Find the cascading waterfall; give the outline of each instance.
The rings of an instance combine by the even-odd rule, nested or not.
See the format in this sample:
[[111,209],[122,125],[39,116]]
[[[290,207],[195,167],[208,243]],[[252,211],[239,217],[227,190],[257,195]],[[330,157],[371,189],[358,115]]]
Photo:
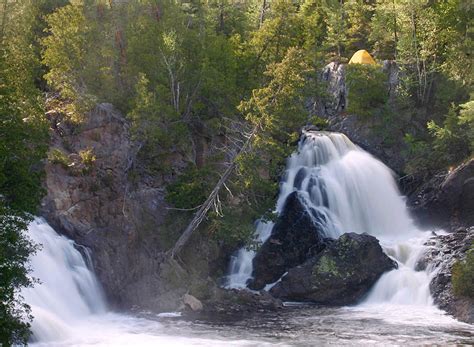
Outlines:
[[[407,211],[404,199],[400,194],[392,171],[377,159],[354,144],[344,134],[324,132],[305,132],[299,144],[298,151],[289,157],[285,174],[280,186],[280,191],[275,212],[280,213],[289,194],[297,190],[304,196],[309,208],[317,212],[318,218],[326,237],[336,238],[346,232],[367,233],[378,238],[387,254],[397,260],[399,268],[383,275],[371,291],[366,303],[389,302],[400,304],[415,304],[430,305],[432,301],[429,291],[430,273],[423,271],[415,272],[415,265],[423,250],[423,243],[429,235],[417,229]],[[256,252],[242,248],[231,261],[227,287],[234,288],[244,288],[252,273],[252,261]],[[263,243],[271,234],[273,223],[257,222],[256,239]]]
[[[105,300],[99,285],[89,266],[90,260],[87,250],[79,248],[74,242],[58,234],[42,219],[37,218],[29,226],[28,234],[37,243],[42,244],[42,248],[31,260],[32,274],[42,282],[21,292],[31,306],[34,319],[32,325],[34,345],[39,347],[66,346],[243,346],[270,345],[274,343],[305,344],[339,344],[341,331],[357,344],[364,344],[368,341],[384,343],[389,339],[397,345],[404,341],[416,340],[427,344],[471,341],[465,337],[472,330],[439,314],[427,315],[425,307],[431,300],[427,291],[428,273],[413,271],[423,238],[410,221],[389,170],[340,134],[309,134],[301,141],[299,152],[289,158],[287,174],[282,185],[277,207],[279,212],[287,195],[296,189],[307,193],[307,203],[317,208],[326,227],[326,235],[336,237],[346,231],[362,231],[366,228],[383,240],[385,251],[400,261],[400,268],[384,275],[375,286],[365,305],[356,307],[321,310],[315,315],[292,316],[289,320],[283,316],[285,327],[293,323],[290,336],[269,340],[268,328],[281,329],[281,320],[270,319],[253,322],[252,315],[248,315],[249,325],[209,325],[184,323],[172,324],[175,314],[162,314],[155,316],[149,311],[145,316],[128,315],[106,312]],[[251,276],[253,253],[242,249],[234,263],[235,272],[231,278],[235,285],[245,286],[246,280]],[[415,310],[412,304],[408,310],[387,305],[381,306],[379,302],[403,303],[411,300],[425,305],[422,310]],[[260,222],[257,227],[259,240],[264,241],[271,234],[272,224]],[[265,326],[262,330],[249,329],[248,326]],[[384,204],[392,209],[386,210],[376,204]],[[383,194],[383,199],[378,198],[377,189]],[[364,168],[358,168],[359,159]],[[357,203],[367,209],[357,208]],[[388,324],[382,322],[389,316]],[[332,324],[319,324],[328,321]],[[425,327],[420,330],[421,322]],[[382,211],[386,215],[378,216]],[[168,320],[162,325],[162,319]]]
[[21,291],[27,302],[31,307],[34,318],[32,325],[33,340],[43,341],[56,340],[69,335],[78,321],[86,319],[92,314],[105,312],[106,307],[103,294],[94,274],[86,262],[89,258],[87,249],[83,249],[85,257],[76,249],[74,242],[57,234],[42,218],[37,218],[29,225],[28,234],[35,243],[43,246],[31,259],[32,276],[40,280],[40,283]]

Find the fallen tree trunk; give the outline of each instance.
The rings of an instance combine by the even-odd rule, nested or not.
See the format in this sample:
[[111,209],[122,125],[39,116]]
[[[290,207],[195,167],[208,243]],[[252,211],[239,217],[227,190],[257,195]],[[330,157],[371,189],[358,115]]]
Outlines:
[[174,258],[188,241],[192,234],[204,219],[206,215],[216,198],[220,190],[232,173],[236,166],[237,158],[247,150],[253,137],[257,131],[259,125],[256,125],[248,137],[246,141],[232,160],[231,164],[225,171],[206,200],[201,206],[194,216],[193,218],[184,231],[173,247],[167,252],[171,258]]

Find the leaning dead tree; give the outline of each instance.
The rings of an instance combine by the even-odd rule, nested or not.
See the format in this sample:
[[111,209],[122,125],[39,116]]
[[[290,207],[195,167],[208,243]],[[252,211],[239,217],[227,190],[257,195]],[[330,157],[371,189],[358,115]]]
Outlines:
[[195,214],[193,218],[184,231],[173,247],[168,253],[171,258],[174,258],[186,244],[194,232],[206,216],[207,213],[218,197],[219,192],[227,180],[231,175],[237,164],[237,160],[239,156],[247,151],[250,146],[251,142],[259,127],[258,123],[247,136],[246,140],[238,152],[233,157],[230,164],[225,171],[206,200]]

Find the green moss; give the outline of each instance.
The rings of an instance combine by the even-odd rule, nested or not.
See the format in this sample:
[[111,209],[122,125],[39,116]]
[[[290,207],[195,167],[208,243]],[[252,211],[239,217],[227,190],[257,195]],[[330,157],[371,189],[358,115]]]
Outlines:
[[328,274],[334,276],[340,276],[339,270],[335,261],[326,255],[323,255],[319,260],[318,264],[317,265],[317,272],[322,273]]

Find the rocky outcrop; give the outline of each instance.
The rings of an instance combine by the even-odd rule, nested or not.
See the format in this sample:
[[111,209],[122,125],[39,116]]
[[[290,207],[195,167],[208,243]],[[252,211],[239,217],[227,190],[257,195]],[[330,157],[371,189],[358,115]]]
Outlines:
[[164,252],[172,246],[189,215],[171,216],[165,198],[164,185],[171,180],[184,165],[183,156],[179,153],[171,153],[166,172],[156,173],[152,176],[141,175],[136,157],[137,147],[131,140],[128,123],[120,113],[109,104],[100,104],[87,114],[80,125],[66,124],[59,115],[49,115],[52,121],[51,153],[56,153],[56,159],[46,163],[45,187],[47,194],[42,203],[41,213],[56,230],[91,250],[94,268],[111,304],[119,308],[144,307],[150,310],[176,310],[186,292],[202,299],[205,295],[207,286],[212,284],[208,279],[211,265],[220,250],[210,242],[206,241],[197,233],[187,247],[179,264],[173,261],[164,261]]
[[293,192],[287,198],[283,209],[276,223],[268,240],[262,245],[253,261],[253,278],[249,284],[249,288],[256,290],[260,290],[266,285],[276,281],[289,269],[304,262],[312,255],[317,253],[323,249],[326,243],[321,236],[320,227],[316,221],[318,217],[315,211],[310,211],[304,201],[304,197],[298,192]]
[[233,316],[241,314],[246,315],[261,311],[273,311],[283,308],[283,302],[279,299],[275,298],[266,291],[261,291],[257,292],[253,291],[245,290],[215,288],[213,292],[210,300],[204,301],[203,309],[198,316],[202,318],[206,316],[214,319],[228,315]]
[[462,228],[453,233],[435,236],[428,240],[425,245],[428,247],[426,252],[417,264],[419,270],[429,267],[434,268],[435,274],[430,284],[430,290],[436,305],[458,319],[470,323],[474,323],[474,301],[468,298],[462,297],[458,297],[454,294],[451,279],[452,267],[458,261],[464,259],[466,253],[474,241],[474,226],[468,229]]
[[434,176],[409,195],[408,204],[411,210],[421,224],[425,226],[432,226],[444,228],[450,230],[454,230],[460,227],[468,227],[474,225],[474,159],[472,159],[461,165],[451,172],[441,173]]
[[308,301],[328,305],[344,305],[353,304],[360,300],[383,273],[396,268],[397,264],[385,254],[375,237],[365,234],[346,233],[315,257],[311,259],[304,264],[289,270],[287,274],[270,291],[275,297],[287,300]]
[[[306,105],[311,115],[315,115],[327,120],[329,124],[326,130],[340,132],[346,135],[355,143],[368,152],[376,156],[397,173],[402,173],[405,165],[400,149],[405,145],[403,140],[404,132],[400,130],[399,134],[394,133],[395,129],[390,130],[393,135],[389,142],[381,131],[376,131],[376,129],[382,127],[387,120],[378,118],[368,119],[363,119],[357,115],[347,114],[348,98],[348,91],[346,85],[345,76],[346,72],[345,65],[336,62],[332,62],[323,68],[320,79],[326,83],[326,96],[312,99],[307,101]],[[394,61],[384,61],[382,69],[387,75],[387,94],[392,98],[394,97],[399,78],[399,69]]]
[[189,309],[194,312],[198,312],[202,310],[203,309],[203,305],[202,302],[195,297],[191,295],[187,294],[185,294],[183,298],[183,304],[185,307],[185,309]]

